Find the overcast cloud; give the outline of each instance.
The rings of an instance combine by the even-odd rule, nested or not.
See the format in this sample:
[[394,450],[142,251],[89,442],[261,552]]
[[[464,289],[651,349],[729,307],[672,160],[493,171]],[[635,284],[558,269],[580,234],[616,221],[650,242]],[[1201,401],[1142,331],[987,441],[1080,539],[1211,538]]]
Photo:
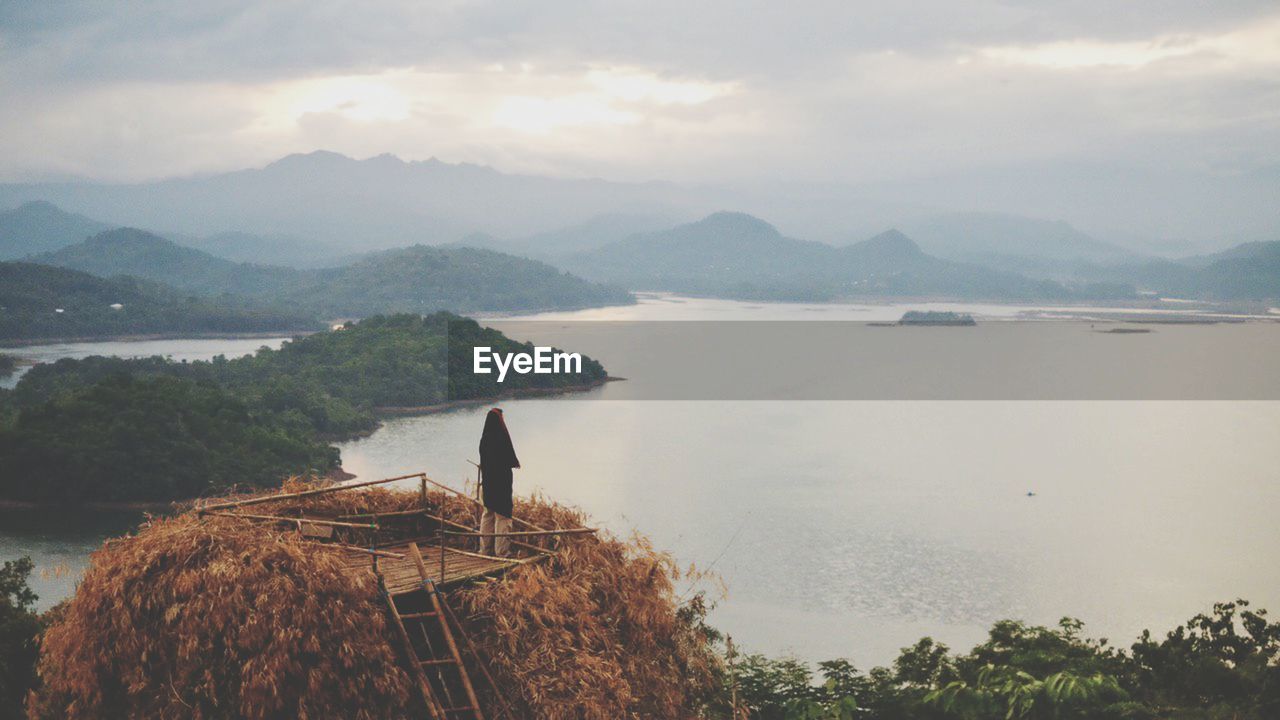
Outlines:
[[360,157],[382,153],[488,164],[509,172],[727,184],[748,187],[836,185],[878,200],[960,208],[984,208],[1066,219],[1094,232],[1213,240],[1276,239],[1280,215],[1280,5],[1267,2],[826,2],[339,2],[314,0],[294,3],[0,3],[0,181],[71,177],[127,181],[259,166],[288,153],[324,148]]

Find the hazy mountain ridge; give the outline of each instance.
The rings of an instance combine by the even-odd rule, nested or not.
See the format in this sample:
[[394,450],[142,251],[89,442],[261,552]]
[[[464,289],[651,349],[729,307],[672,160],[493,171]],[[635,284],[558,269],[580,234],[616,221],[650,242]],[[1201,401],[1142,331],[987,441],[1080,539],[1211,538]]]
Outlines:
[[173,238],[188,246],[196,248],[218,257],[234,261],[305,269],[337,265],[350,260],[350,254],[341,248],[290,235],[277,235],[265,236],[239,231],[228,231],[203,237]]
[[977,264],[1001,271],[1015,273],[1038,279],[1046,279],[1066,282],[1096,280],[1095,267],[1137,262],[1146,256],[1115,244],[1099,240],[1077,229],[1065,221],[1052,221],[1001,213],[963,212],[935,214],[906,220],[903,225],[909,235],[917,241],[926,252],[944,259]]
[[106,229],[111,226],[78,214],[67,212],[47,201],[36,200],[27,202],[15,208],[0,213],[0,260],[18,259],[33,254],[50,251],[75,243]]
[[781,279],[801,270],[835,249],[820,243],[784,237],[769,223],[744,213],[718,212],[700,220],[655,233],[635,235],[594,250],[566,256],[562,261],[569,269],[590,278],[619,283],[637,289],[679,289],[689,287],[707,279],[729,281]]
[[183,246],[151,233],[133,228],[120,228],[100,233],[81,242],[50,253],[29,257],[30,262],[69,268],[104,277],[127,275],[165,283],[180,289],[204,295],[218,295],[224,293],[253,296],[267,296],[303,282],[305,277],[302,272],[289,268],[233,262],[193,248]]
[[1249,300],[1280,299],[1280,241],[1246,243],[1212,255],[1195,256],[1177,261],[1159,260],[1117,267],[1109,270],[1114,276],[1127,278],[1143,289],[1168,296],[1190,298],[1207,298],[1221,300]]
[[[1073,291],[1057,283],[1037,281],[971,264],[958,263],[930,256],[902,232],[890,230],[864,241],[839,248],[820,243],[785,237],[769,223],[742,213],[721,212],[667,231],[634,236],[593,251],[565,257],[565,266],[589,278],[619,283],[635,289],[717,294],[754,299],[821,301],[868,295],[942,295],[966,298],[1007,299],[1061,298],[1071,296]],[[1091,291],[1112,296],[1125,294],[1122,288],[1092,287]]]
[[[750,191],[659,182],[622,182],[503,173],[490,167],[434,160],[406,161],[387,154],[359,161],[327,150],[284,157],[263,167],[194,178],[171,179],[127,185],[92,183],[0,184],[0,205],[41,198],[114,225],[149,228],[171,239],[245,233],[266,238],[302,238],[333,257],[409,245],[453,243],[474,232],[498,239],[486,247],[544,259],[552,255],[592,249],[637,233],[655,232],[727,207],[738,208],[802,229],[798,236],[832,241],[845,235],[848,228],[898,227],[919,240],[925,251],[943,258],[967,261],[1033,257],[1096,259],[1111,247],[1061,223],[990,213],[950,213],[941,208],[882,206],[867,193],[851,188],[818,192],[806,186]],[[284,257],[236,255],[190,240],[191,245],[241,260],[284,262]]]
[[626,239],[633,235],[656,232],[668,229],[679,224],[669,216],[628,213],[608,213],[590,218],[583,222],[554,230],[521,237],[505,239],[495,237],[486,233],[471,233],[454,244],[462,246],[482,247],[546,261],[554,261],[570,253],[591,251],[608,244]]
[[573,275],[542,262],[485,249],[466,247],[433,247],[419,245],[371,254],[348,266],[317,271],[308,284],[284,295],[290,301],[331,314],[358,315],[393,312],[427,312],[442,309],[460,312],[490,311],[509,312],[578,308],[632,303],[634,299],[625,289],[598,284]]
[[32,262],[70,268],[102,277],[130,276],[164,283],[190,293],[206,296],[229,294],[300,307],[321,315],[350,317],[390,312],[430,312],[438,310],[506,312],[567,309],[632,302],[630,294],[623,289],[594,284],[541,262],[487,250],[461,247],[442,248],[419,246],[373,253],[342,267],[311,270],[233,262],[132,227],[106,231],[58,251],[30,258]]
[[[916,243],[911,232],[888,231],[871,240],[838,247],[786,236],[771,224],[745,213],[713,213],[697,221],[667,228],[665,218],[688,213],[684,210],[669,213],[609,212],[552,231],[501,236],[472,229],[444,247],[452,251],[473,246],[550,263],[594,280],[637,288],[768,299],[818,300],[879,294],[948,296],[1000,300],[1072,299],[1117,299],[1140,289],[1162,294],[1228,300],[1269,298],[1280,295],[1260,243],[1242,245],[1217,254],[1170,260],[1142,256],[1088,236],[1066,223],[992,213],[937,214],[924,225],[934,244]],[[426,177],[473,184],[531,182],[540,178],[505,175],[489,168],[433,162],[406,163],[388,155],[359,162],[330,152],[287,157],[264,168],[193,180],[154,184],[152,191],[188,183],[267,190],[299,173],[315,171],[309,187],[325,187],[323,197],[347,197],[333,212],[345,212],[370,197],[371,178],[406,178],[411,185]],[[105,274],[123,272],[159,279],[202,293],[230,292],[253,293],[258,284],[279,292],[302,291],[312,274],[293,275],[284,267],[245,266],[243,272],[232,272],[230,262],[214,253],[205,260],[207,275],[159,272],[139,266],[114,268],[86,259],[48,260]],[[357,251],[364,241],[317,242],[294,234],[260,236],[238,231],[203,237],[171,236],[187,246],[207,248],[221,244],[240,259],[290,258],[295,266],[332,267],[360,263],[367,253]],[[36,248],[66,242],[69,232],[106,225],[96,220],[67,213],[45,202],[24,206],[25,243]],[[558,292],[529,292],[526,298],[542,297],[547,309],[617,302],[616,289],[601,290],[533,272],[540,282],[560,283]],[[377,311],[408,310],[447,298],[400,282],[402,291],[392,305]],[[469,308],[477,299],[469,289],[453,285],[448,298]],[[344,295],[360,308],[372,307],[373,289],[361,299],[349,285]],[[491,310],[534,309],[508,307],[517,295],[506,292]],[[456,268],[475,274],[482,269],[462,258]],[[1243,258],[1240,268],[1225,261]],[[945,236],[958,226],[968,231]],[[309,294],[321,301],[322,291]]]
[[556,230],[607,213],[675,214],[686,216],[711,210],[703,201],[689,196],[688,190],[666,183],[619,183],[596,179],[565,179],[503,173],[488,167],[431,160],[406,162],[388,154],[360,161],[333,152],[320,151],[288,156],[263,167],[198,178],[174,179],[128,185],[82,183],[0,184],[0,205],[41,198],[114,224],[155,228],[162,232],[201,236],[231,231],[310,238],[321,244],[336,244],[351,252],[407,246],[419,243],[442,244],[479,230],[504,238]]

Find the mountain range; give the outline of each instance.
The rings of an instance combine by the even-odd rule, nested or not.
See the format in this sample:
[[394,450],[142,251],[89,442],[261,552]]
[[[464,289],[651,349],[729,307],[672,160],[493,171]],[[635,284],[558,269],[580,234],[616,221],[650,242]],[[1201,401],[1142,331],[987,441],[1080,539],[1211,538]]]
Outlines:
[[956,213],[944,208],[879,204],[865,192],[779,187],[748,192],[715,186],[557,178],[503,173],[488,167],[431,160],[407,162],[388,154],[361,160],[325,151],[287,156],[263,167],[197,177],[124,184],[85,182],[0,184],[0,210],[34,200],[47,201],[113,226],[145,227],[171,239],[235,260],[294,265],[417,244],[438,245],[461,241],[517,254],[539,255],[589,249],[637,233],[657,231],[728,208],[768,217],[794,235],[838,245],[895,226],[917,240],[925,251],[946,259],[986,262],[1008,258],[1097,261],[1124,252],[1060,222],[991,213]]
[[25,201],[44,200],[117,226],[146,227],[168,236],[206,236],[229,232],[243,232],[266,237],[301,237],[324,246],[342,247],[349,254],[413,245],[450,243],[474,231],[501,237],[517,237],[553,230],[609,213],[689,217],[715,209],[706,199],[693,199],[684,189],[667,183],[624,183],[505,174],[486,167],[429,160],[406,162],[388,154],[359,161],[333,152],[320,151],[288,156],[263,167],[208,176],[123,185],[81,182],[0,185],[0,208],[16,206]]
[[[591,306],[629,301],[624,290],[662,290],[737,298],[817,301],[870,296],[922,296],[1005,301],[1122,299],[1144,292],[1169,296],[1229,300],[1255,300],[1280,297],[1280,274],[1274,266],[1274,243],[1251,243],[1219,253],[1173,260],[1141,256],[1089,237],[1066,224],[991,214],[954,214],[948,219],[913,225],[911,235],[895,230],[841,246],[786,236],[771,224],[745,213],[715,212],[690,223],[642,213],[610,212],[555,230],[503,238],[477,231],[437,247],[420,243],[373,252],[355,252],[363,242],[344,245],[303,239],[296,235],[259,235],[237,232],[171,238],[128,228],[97,232],[110,224],[36,201],[0,214],[0,247],[9,256],[87,271],[102,276],[131,275],[163,282],[199,295],[228,293],[300,304],[322,314],[355,315],[388,311],[520,311]],[[292,161],[384,171],[343,157],[301,156]],[[408,174],[424,171],[413,164],[388,164]],[[222,248],[234,260],[200,248]],[[264,258],[291,260],[290,265],[265,263]]]
[[[661,290],[765,300],[829,301],[862,296],[941,296],[975,299],[1028,300],[1046,298],[1066,298],[1085,293],[1050,281],[1035,280],[977,265],[946,260],[925,253],[914,241],[895,229],[844,247],[786,237],[768,222],[741,213],[719,212],[698,221],[655,233],[641,234],[588,251],[565,255],[560,259],[567,269],[588,278],[618,284],[637,290]],[[1133,293],[1122,287],[1091,286],[1086,290],[1094,296],[1118,297]]]
[[439,248],[418,246],[374,253],[339,267],[316,270],[233,262],[135,228],[119,228],[103,232],[55,251],[29,257],[30,262],[78,270],[106,278],[128,276],[163,283],[187,293],[205,296],[235,295],[300,308],[319,315],[349,317],[391,312],[430,312],[438,310],[506,312],[572,308],[629,303],[632,296],[620,288],[596,284],[568,274],[542,262],[477,248]]

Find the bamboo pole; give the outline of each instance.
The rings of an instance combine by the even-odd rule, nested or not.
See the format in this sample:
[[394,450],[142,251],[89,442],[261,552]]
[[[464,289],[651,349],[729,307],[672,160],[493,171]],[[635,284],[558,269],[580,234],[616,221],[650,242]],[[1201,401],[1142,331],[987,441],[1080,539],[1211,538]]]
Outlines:
[[598,528],[571,528],[567,529],[532,531],[517,531],[502,533],[490,533],[443,531],[444,535],[492,538],[503,537],[525,537],[580,534],[590,534],[598,532]]
[[378,518],[376,513],[372,519],[373,526],[373,530],[370,534],[370,544],[372,572],[376,576],[379,574],[378,565],[378,555],[376,551],[378,544]]
[[364,529],[367,530],[371,529],[376,530],[378,526],[374,523],[370,524],[362,524],[307,518],[269,515],[261,515],[242,513],[218,512],[205,512],[211,516],[294,523],[298,525],[307,524]]
[[382,550],[377,550],[339,543],[317,543],[317,544],[329,546],[335,546],[345,550],[370,554],[379,557],[383,557],[402,560],[406,558],[406,555]]
[[446,603],[442,603],[448,619],[452,621],[457,627],[458,633],[474,660],[476,665],[492,689],[494,698],[501,707],[502,716],[510,720],[516,717],[513,709],[502,692],[474,643],[460,621],[455,614],[451,606]]
[[[483,502],[471,497],[460,491],[431,479],[423,474],[425,481],[467,500],[483,509]],[[513,516],[512,520],[535,530],[546,530],[529,522]]]
[[282,500],[294,499],[394,482],[421,477],[425,479],[425,473],[415,473],[407,475],[390,478],[333,486],[291,493],[282,493],[274,495],[263,496],[205,506],[198,509],[198,513],[202,514],[215,510],[221,510]]
[[442,546],[442,550],[470,557],[489,560],[503,560],[510,561],[513,559],[487,555],[479,553],[448,547]]
[[336,517],[340,520],[349,520],[376,517],[389,518],[415,516],[423,516],[427,512],[422,509],[392,511],[377,513],[361,513],[341,515]]
[[457,663],[458,673],[465,692],[473,710],[476,720],[484,720],[484,715],[477,695],[471,681],[449,624],[448,618],[445,614],[443,600],[438,590],[431,593],[431,600],[440,622],[443,636],[450,651]]
[[413,561],[417,568],[421,578],[425,582],[430,582],[430,577],[420,551],[416,543],[410,542],[408,545],[408,554]]
[[428,680],[419,663],[411,640],[395,605],[394,600],[383,582],[379,579],[380,589],[388,605],[390,615],[404,645],[404,649],[422,694],[429,713],[433,720],[446,720],[443,710],[430,687]]
[[[471,528],[467,526],[445,518],[427,513],[423,515],[428,518],[465,531],[472,532]],[[538,553],[549,553],[550,551],[541,547],[516,540],[512,540],[512,544]],[[421,538],[425,540],[429,538]]]
[[478,527],[481,523],[484,510],[482,500],[482,490],[483,478],[481,465],[468,459],[467,462],[473,465],[476,470],[476,477],[475,496],[474,501],[478,504],[476,521]]
[[443,583],[446,573],[445,542],[444,535],[445,531],[443,523],[438,523],[438,542],[440,549],[440,582]]

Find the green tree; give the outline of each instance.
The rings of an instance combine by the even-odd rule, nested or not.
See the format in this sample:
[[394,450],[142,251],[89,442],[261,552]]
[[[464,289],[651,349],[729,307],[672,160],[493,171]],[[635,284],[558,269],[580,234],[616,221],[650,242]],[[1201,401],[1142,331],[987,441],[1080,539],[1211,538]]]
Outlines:
[[27,691],[34,687],[37,678],[35,668],[38,652],[39,619],[33,610],[37,597],[26,584],[34,566],[29,556],[12,561],[5,561],[0,573],[0,719],[16,719],[24,716],[22,707]]

